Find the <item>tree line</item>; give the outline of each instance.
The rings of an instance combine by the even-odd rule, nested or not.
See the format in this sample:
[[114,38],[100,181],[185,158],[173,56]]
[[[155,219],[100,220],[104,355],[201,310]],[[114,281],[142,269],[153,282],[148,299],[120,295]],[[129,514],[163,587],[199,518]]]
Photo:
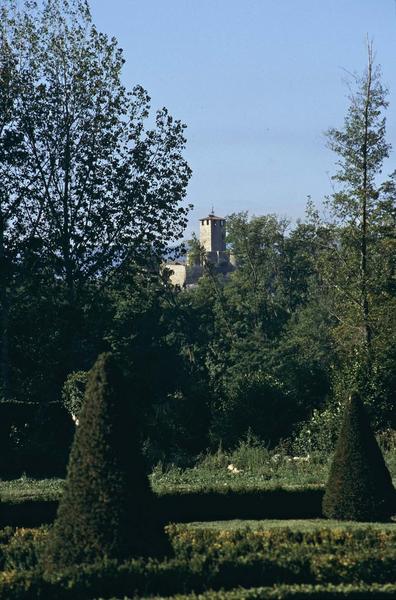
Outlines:
[[15,1],[0,2],[0,382],[2,399],[45,403],[61,399],[62,386],[70,373],[89,370],[99,352],[111,350],[119,359],[125,374],[133,380],[145,422],[144,443],[148,457],[186,461],[209,446],[233,446],[242,436],[253,435],[271,446],[290,435],[314,410],[343,399],[352,390],[360,391],[379,429],[395,425],[395,232],[396,172],[381,180],[381,168],[391,149],[386,140],[385,117],[388,96],[369,44],[367,70],[352,82],[349,106],[342,128],[327,131],[328,144],[336,154],[335,192],[326,200],[326,218],[309,202],[306,218],[292,226],[288,220],[272,215],[251,217],[244,212],[228,216],[228,246],[239,266],[226,280],[208,266],[196,289],[173,289],[159,266],[169,247],[181,242],[189,210],[184,200],[191,171],[184,157],[185,139],[184,125],[162,108],[152,117],[148,93],[139,86],[129,91],[122,83],[123,54],[116,42],[95,29],[86,1],[48,0],[42,4],[26,0],[21,10]]

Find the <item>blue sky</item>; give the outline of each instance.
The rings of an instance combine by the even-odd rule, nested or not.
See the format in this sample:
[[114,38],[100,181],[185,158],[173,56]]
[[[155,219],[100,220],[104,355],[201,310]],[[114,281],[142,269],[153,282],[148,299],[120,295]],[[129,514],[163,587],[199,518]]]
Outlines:
[[330,127],[341,127],[348,104],[347,71],[362,73],[366,62],[366,35],[373,39],[377,62],[382,65],[383,80],[390,90],[387,135],[389,141],[395,140],[395,150],[384,169],[384,176],[396,168],[396,0],[111,0],[90,0],[93,17],[99,29],[116,37],[125,54],[124,82],[128,86],[142,84],[151,96],[153,109],[166,106],[173,116],[186,123],[188,144],[186,155],[193,172],[186,199],[194,205],[187,234],[197,229],[197,219],[207,214],[213,205],[220,216],[243,210],[256,215],[274,213],[294,219],[303,217],[308,194],[318,204],[332,191],[331,176],[335,170],[335,156],[326,147],[324,131]]

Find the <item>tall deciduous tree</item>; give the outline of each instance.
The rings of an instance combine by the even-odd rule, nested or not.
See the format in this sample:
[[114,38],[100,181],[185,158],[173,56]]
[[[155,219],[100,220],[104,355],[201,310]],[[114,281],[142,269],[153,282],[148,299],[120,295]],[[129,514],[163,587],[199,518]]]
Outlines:
[[14,275],[13,266],[20,244],[22,232],[19,219],[20,213],[21,198],[13,193],[18,184],[17,172],[26,157],[23,147],[22,140],[14,119],[15,110],[18,91],[16,81],[16,58],[5,34],[3,19],[4,15],[3,10],[0,15],[2,25],[0,25],[0,346],[0,395],[7,397],[9,393],[8,342],[9,316],[9,309],[11,302],[9,292]]
[[[0,160],[0,259],[9,254],[14,240],[17,245],[12,261],[21,261],[26,246],[33,245],[52,273],[53,281],[64,286],[71,315],[81,288],[98,277],[102,278],[128,262],[160,256],[168,245],[179,239],[185,226],[188,209],[182,202],[191,172],[183,156],[185,144],[184,125],[171,117],[165,108],[158,111],[149,126],[150,98],[140,85],[129,91],[122,83],[123,54],[116,41],[97,31],[92,21],[86,0],[26,0],[21,5],[13,0],[0,0]],[[5,296],[2,292],[2,310],[6,313]],[[6,351],[3,342],[3,364]]]
[[149,96],[139,85],[130,92],[121,84],[121,73],[124,60],[116,41],[97,31],[92,23],[87,3],[79,0],[45,0],[42,10],[33,2],[25,2],[22,14],[3,7],[3,21],[8,20],[8,29],[3,25],[3,34],[17,56],[18,62],[14,74],[18,83],[16,100],[12,120],[18,133],[22,138],[26,156],[18,171],[19,184],[13,194],[30,203],[20,216],[25,224],[35,223],[34,234],[42,240],[44,250],[52,261],[57,275],[65,280],[71,292],[79,282],[112,268],[128,257],[148,246],[158,252],[181,234],[187,209],[180,205],[191,172],[181,154],[184,148],[183,125],[170,117],[166,109],[157,111],[155,128],[146,130],[145,123],[149,113]]

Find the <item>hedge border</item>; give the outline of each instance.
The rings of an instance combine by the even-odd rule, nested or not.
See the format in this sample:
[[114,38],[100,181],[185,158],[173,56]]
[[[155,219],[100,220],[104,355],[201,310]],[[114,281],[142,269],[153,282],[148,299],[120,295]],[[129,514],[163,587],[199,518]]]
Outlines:
[[[167,600],[290,600],[328,600],[332,599],[365,600],[375,600],[392,599],[396,597],[396,584],[345,584],[335,585],[331,584],[323,585],[316,585],[304,584],[294,585],[282,584],[276,586],[253,588],[249,589],[243,588],[236,588],[231,590],[209,591],[199,594],[192,593],[185,595],[179,594],[167,597]],[[135,600],[127,597],[119,598],[114,597],[107,600]],[[164,597],[158,596],[152,596],[146,600],[159,600]],[[95,600],[106,600],[103,598],[98,598]]]
[[[309,519],[322,517],[321,507],[324,490],[315,488],[291,490],[281,488],[255,491],[191,492],[164,493],[157,495],[156,504],[157,513],[162,522],[218,521],[236,519]],[[0,506],[0,526],[31,527],[52,523],[56,515],[58,505],[58,501],[49,500],[43,501],[28,500],[20,502],[15,501],[2,502]]]

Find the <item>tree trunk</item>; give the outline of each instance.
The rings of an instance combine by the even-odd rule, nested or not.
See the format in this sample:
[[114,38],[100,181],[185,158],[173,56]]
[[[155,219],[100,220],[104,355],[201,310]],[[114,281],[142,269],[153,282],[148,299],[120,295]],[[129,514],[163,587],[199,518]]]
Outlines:
[[10,384],[9,375],[9,344],[8,335],[9,313],[9,307],[7,286],[8,276],[6,265],[6,260],[4,248],[4,227],[3,218],[0,212],[0,345],[0,397],[5,400],[9,399]]
[[368,188],[368,156],[369,134],[369,109],[371,101],[372,66],[373,60],[371,47],[369,47],[368,56],[367,83],[364,116],[364,139],[362,149],[362,182],[361,227],[360,258],[361,294],[361,301],[363,321],[364,341],[366,347],[367,357],[367,367],[369,367],[370,360],[372,335],[370,321],[369,305],[367,284],[368,278],[367,258],[368,258],[367,240],[368,236],[368,206],[370,190]]

